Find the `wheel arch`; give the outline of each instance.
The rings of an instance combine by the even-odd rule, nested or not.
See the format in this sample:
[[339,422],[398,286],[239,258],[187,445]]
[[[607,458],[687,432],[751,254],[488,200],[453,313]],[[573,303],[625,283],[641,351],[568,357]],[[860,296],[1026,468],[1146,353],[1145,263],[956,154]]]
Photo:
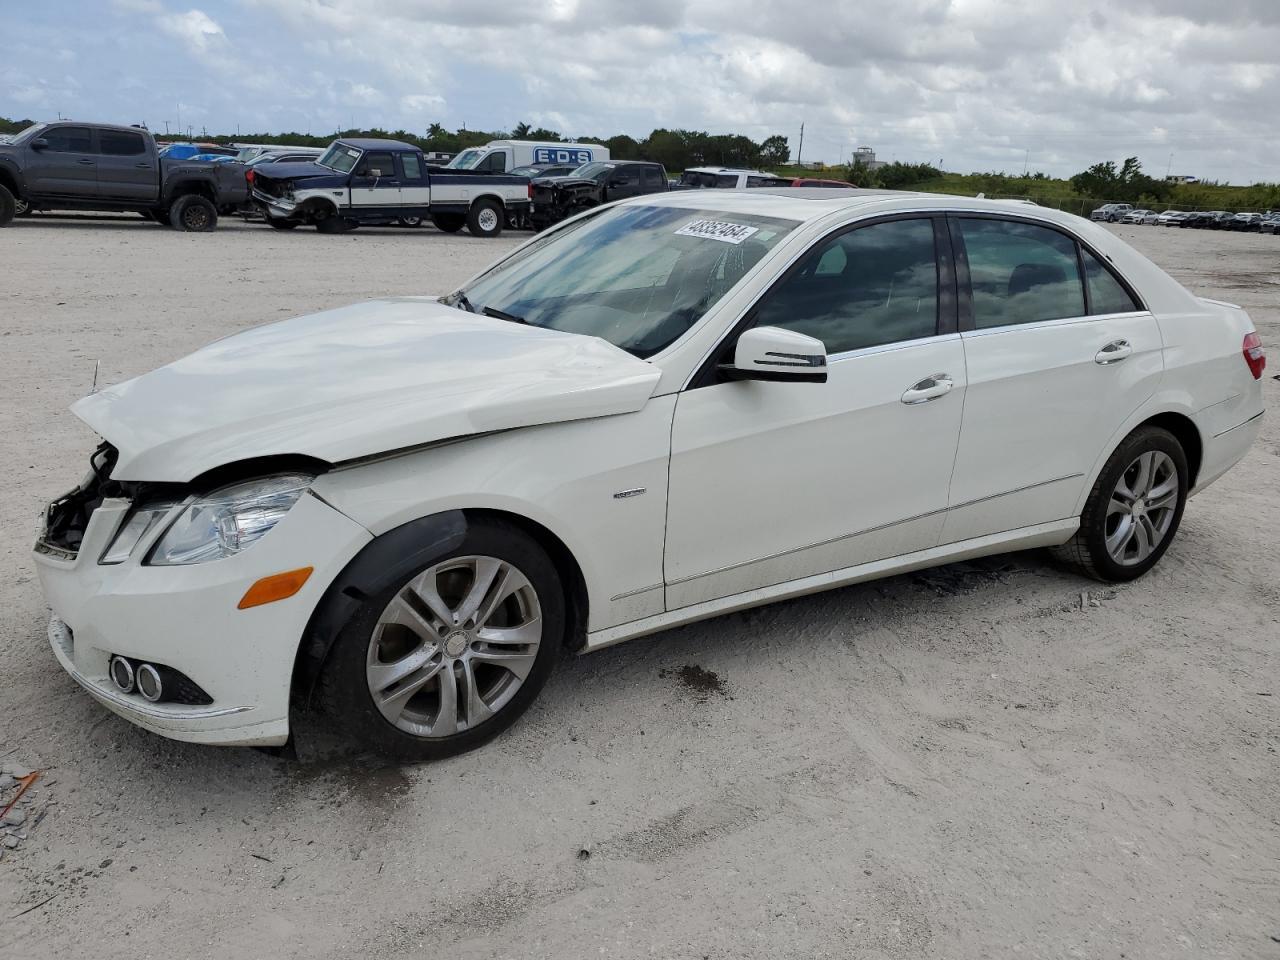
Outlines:
[[15,171],[6,164],[0,163],[0,186],[3,186],[11,192],[15,198],[22,198],[24,194],[22,189],[19,185],[19,177]]
[[469,208],[473,208],[478,204],[484,201],[492,201],[502,210],[506,210],[506,204],[505,200],[500,194],[494,193],[482,193],[473,198]]
[[1167,430],[1180,442],[1186,455],[1190,474],[1188,490],[1194,490],[1203,459],[1204,441],[1199,429],[1187,410],[1168,408],[1154,412],[1148,407],[1133,417],[1115,432],[1104,447],[1090,471],[1075,508],[1075,515],[1081,514],[1089,494],[1111,455],[1133,432],[1145,426],[1155,426]]
[[577,651],[585,645],[589,595],[581,566],[562,539],[543,525],[527,517],[501,509],[483,508],[449,510],[411,520],[386,532],[367,543],[331,582],[313,611],[296,652],[291,685],[291,700],[297,707],[309,708],[313,692],[338,636],[366,600],[444,552],[454,549],[464,541],[470,525],[482,519],[503,521],[519,528],[547,551],[561,576],[566,602],[566,647]]
[[171,205],[183,197],[190,195],[197,195],[217,204],[217,193],[212,183],[206,180],[197,179],[178,180],[171,184],[166,192],[166,200]]
[[1181,413],[1170,411],[1152,416],[1138,425],[1135,429],[1146,426],[1153,426],[1165,429],[1178,440],[1186,455],[1189,472],[1188,490],[1193,490],[1196,485],[1203,457],[1204,444],[1198,428],[1191,418]]

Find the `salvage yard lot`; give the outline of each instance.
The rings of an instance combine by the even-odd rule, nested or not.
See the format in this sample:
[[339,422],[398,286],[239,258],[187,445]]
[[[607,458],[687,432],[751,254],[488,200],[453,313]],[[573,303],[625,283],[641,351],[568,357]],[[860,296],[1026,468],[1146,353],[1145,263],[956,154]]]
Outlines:
[[[46,772],[30,791],[31,835],[0,861],[0,941],[36,956],[167,957],[839,957],[1279,957],[1280,663],[1280,428],[1271,415],[1247,460],[1189,505],[1178,539],[1150,576],[1129,585],[1104,586],[1058,571],[1038,552],[944,567],[720,618],[562,663],[527,717],[485,749],[431,766],[397,767],[358,757],[287,761],[249,750],[203,748],[155,738],[100,708],[57,666],[45,642],[46,609],[27,554],[38,508],[81,478],[95,438],[65,408],[92,385],[120,381],[245,327],[375,296],[445,293],[526,236],[482,240],[423,229],[367,228],[339,237],[225,221],[213,235],[182,234],[130,218],[32,217],[0,232],[0,417],[8,480],[0,497],[1,764],[18,761]],[[1264,393],[1272,410],[1280,398],[1280,238],[1122,226],[1114,229],[1197,293],[1246,306],[1272,356]]]

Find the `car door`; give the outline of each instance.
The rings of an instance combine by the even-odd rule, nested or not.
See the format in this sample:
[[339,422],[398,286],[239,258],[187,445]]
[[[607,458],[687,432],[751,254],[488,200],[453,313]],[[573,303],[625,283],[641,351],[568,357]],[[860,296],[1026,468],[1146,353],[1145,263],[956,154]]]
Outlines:
[[640,168],[633,164],[624,164],[610,170],[607,175],[604,198],[607,201],[619,200],[639,195],[641,191],[640,178]]
[[[953,272],[943,218],[916,215],[843,228],[821,240],[765,293],[744,319],[742,327],[773,325],[822,339],[829,353],[826,384],[722,380],[705,372],[679,397],[673,423],[665,570],[669,610],[936,546],[941,531],[960,423],[965,381],[963,350],[955,325]],[[709,365],[732,357],[732,336]]]
[[1105,260],[1060,228],[1028,220],[965,214],[950,218],[961,291],[960,323],[969,383],[943,541],[949,543],[1069,518],[1076,512],[1094,466],[1124,422],[1154,391],[1163,371],[1162,341],[1156,320]]
[[430,199],[430,185],[420,154],[405,152],[398,155],[400,184],[400,203],[407,210],[412,207],[415,215],[424,216],[429,213]]
[[[25,174],[30,190],[37,195],[72,196],[79,198],[95,198],[97,194],[97,158],[94,152],[91,127],[66,125],[50,127],[28,143],[25,164]],[[43,146],[34,146],[41,141]]]
[[98,129],[96,159],[99,194],[102,198],[135,201],[150,201],[158,198],[159,184],[158,165],[148,146],[146,138],[138,132]]
[[395,216],[401,204],[401,186],[396,170],[394,156],[390,151],[371,151],[363,154],[353,170],[350,182],[351,212],[358,218],[377,218],[377,214],[384,212],[388,218]]

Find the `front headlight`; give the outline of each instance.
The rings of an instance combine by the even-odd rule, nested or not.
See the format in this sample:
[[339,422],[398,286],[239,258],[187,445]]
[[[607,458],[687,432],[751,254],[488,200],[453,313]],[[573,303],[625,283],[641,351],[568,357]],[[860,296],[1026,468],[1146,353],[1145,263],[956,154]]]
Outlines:
[[177,502],[172,500],[164,500],[147,503],[137,506],[130,511],[127,518],[101,557],[98,563],[107,565],[118,564],[127,560],[141,540],[176,506]]
[[288,474],[262,478],[221,488],[187,505],[153,548],[147,562],[153,565],[177,565],[198,563],[226,558],[244,550],[270,531],[288,512],[313,481],[313,476],[302,474]]

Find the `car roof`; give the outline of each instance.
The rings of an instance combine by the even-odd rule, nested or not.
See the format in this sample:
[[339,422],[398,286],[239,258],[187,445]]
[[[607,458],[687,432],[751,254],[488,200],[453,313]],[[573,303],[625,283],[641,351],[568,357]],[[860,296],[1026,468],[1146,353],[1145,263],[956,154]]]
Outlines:
[[417,151],[416,147],[404,142],[387,139],[371,138],[340,138],[338,142],[363,150]]
[[886,214],[903,211],[1002,213],[1022,218],[1032,217],[1059,224],[1073,230],[1080,230],[1087,221],[1065,212],[1016,200],[998,200],[919,192],[870,189],[835,190],[819,187],[763,187],[731,190],[691,190],[647,195],[620,202],[629,205],[656,205],[772,217],[803,222],[814,221],[842,213]]
[[[743,174],[769,176],[776,176],[759,170],[743,168],[734,168],[705,166],[703,167],[697,167],[685,168],[685,172],[711,173],[730,174]],[[785,178],[779,177],[779,179],[787,179]]]

